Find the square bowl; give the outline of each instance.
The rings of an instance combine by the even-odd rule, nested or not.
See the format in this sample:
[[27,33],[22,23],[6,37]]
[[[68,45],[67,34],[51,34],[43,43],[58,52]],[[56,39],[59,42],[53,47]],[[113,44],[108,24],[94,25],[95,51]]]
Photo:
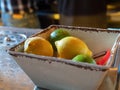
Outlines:
[[111,54],[109,59],[106,65],[100,66],[102,65],[97,65],[93,64],[78,62],[80,63],[74,62],[73,62],[70,60],[63,59],[55,57],[44,56],[40,55],[29,54],[24,52],[23,50],[25,41],[9,49],[8,52],[14,59],[18,64],[37,86],[50,89],[51,90],[97,90],[102,82],[105,76],[108,72],[109,68],[111,68],[114,61],[114,59],[116,48],[116,42],[119,35],[120,31],[114,30],[110,30],[98,28],[79,27],[73,26],[56,25],[52,25],[43,30],[31,36],[32,37],[38,36],[43,37],[46,39],[48,39],[51,32],[59,28],[61,28],[67,31],[73,36],[77,37],[83,40],[88,46],[93,53],[94,54],[110,49],[111,50]]

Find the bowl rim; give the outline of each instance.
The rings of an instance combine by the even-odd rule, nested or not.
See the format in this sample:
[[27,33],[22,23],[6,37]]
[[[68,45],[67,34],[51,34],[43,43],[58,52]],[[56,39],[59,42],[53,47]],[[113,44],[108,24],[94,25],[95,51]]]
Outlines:
[[56,29],[59,28],[64,28],[74,30],[78,30],[88,32],[92,32],[90,31],[97,32],[101,32],[114,33],[120,33],[120,30],[116,30],[112,29],[108,30],[108,29],[101,28],[87,27],[74,26],[60,25],[53,25],[55,24],[48,26],[48,27],[43,29],[32,35],[29,37],[33,37],[41,33],[41,34],[47,32],[47,30],[48,30],[52,28]]

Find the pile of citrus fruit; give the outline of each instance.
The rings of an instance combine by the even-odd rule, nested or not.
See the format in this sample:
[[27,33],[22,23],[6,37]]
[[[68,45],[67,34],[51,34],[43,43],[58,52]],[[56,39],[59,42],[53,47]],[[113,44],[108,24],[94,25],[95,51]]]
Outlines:
[[70,60],[77,62],[81,62],[94,63],[94,64],[96,63],[94,59],[92,57],[92,53],[90,49],[88,47],[85,42],[78,38],[74,36],[70,35],[70,34],[67,30],[62,29],[58,29],[54,30],[54,31],[50,33],[49,40],[46,39],[42,37],[38,36],[32,37],[27,39],[24,44],[24,52],[34,54],[48,56],[54,56],[55,51],[57,54],[57,56],[55,57],[62,58]]

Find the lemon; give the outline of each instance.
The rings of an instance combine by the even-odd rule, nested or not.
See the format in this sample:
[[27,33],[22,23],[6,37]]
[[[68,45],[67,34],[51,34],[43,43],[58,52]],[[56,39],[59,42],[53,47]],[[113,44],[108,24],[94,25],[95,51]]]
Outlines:
[[41,37],[32,37],[30,38],[29,38],[25,41],[24,46],[24,50],[25,52],[39,55],[49,56],[53,56],[53,50],[52,46],[49,41],[48,41],[45,39]]
[[56,48],[57,48],[58,56],[58,57],[67,59],[71,59],[77,55],[79,54],[83,54],[87,55],[91,57],[92,55],[92,53],[84,42],[78,38],[71,36],[67,37],[64,37],[64,38],[60,40],[55,42]]
[[54,30],[50,35],[49,41],[50,41],[54,49],[55,50],[56,50],[55,43],[55,41],[59,40],[67,36],[70,36],[69,32],[63,29],[59,29],[61,28]]

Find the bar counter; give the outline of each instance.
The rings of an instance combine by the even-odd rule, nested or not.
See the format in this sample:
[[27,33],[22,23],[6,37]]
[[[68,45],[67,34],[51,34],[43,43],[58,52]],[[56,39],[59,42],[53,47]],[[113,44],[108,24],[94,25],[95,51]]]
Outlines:
[[8,55],[7,52],[3,51],[5,50],[0,49],[0,90],[33,90],[35,85],[34,84],[30,79],[25,73],[18,65],[13,59],[14,58],[10,58],[12,57]]
[[[34,90],[35,86],[35,85],[32,81],[26,74],[19,66],[15,61],[6,51],[6,49],[0,46],[0,90]],[[114,69],[112,70],[110,70],[110,71],[107,76],[106,76],[104,80],[100,86],[98,90],[115,90],[114,87],[115,87],[116,79],[116,70]],[[28,36],[39,31],[40,31],[40,29],[32,30],[28,29],[30,30],[24,29],[14,28],[10,28],[0,27],[0,30],[9,30],[16,31],[16,30],[21,33],[22,32],[26,33],[27,35],[28,33]],[[120,88],[118,89],[119,90],[120,90]],[[120,83],[119,84],[120,86]]]

